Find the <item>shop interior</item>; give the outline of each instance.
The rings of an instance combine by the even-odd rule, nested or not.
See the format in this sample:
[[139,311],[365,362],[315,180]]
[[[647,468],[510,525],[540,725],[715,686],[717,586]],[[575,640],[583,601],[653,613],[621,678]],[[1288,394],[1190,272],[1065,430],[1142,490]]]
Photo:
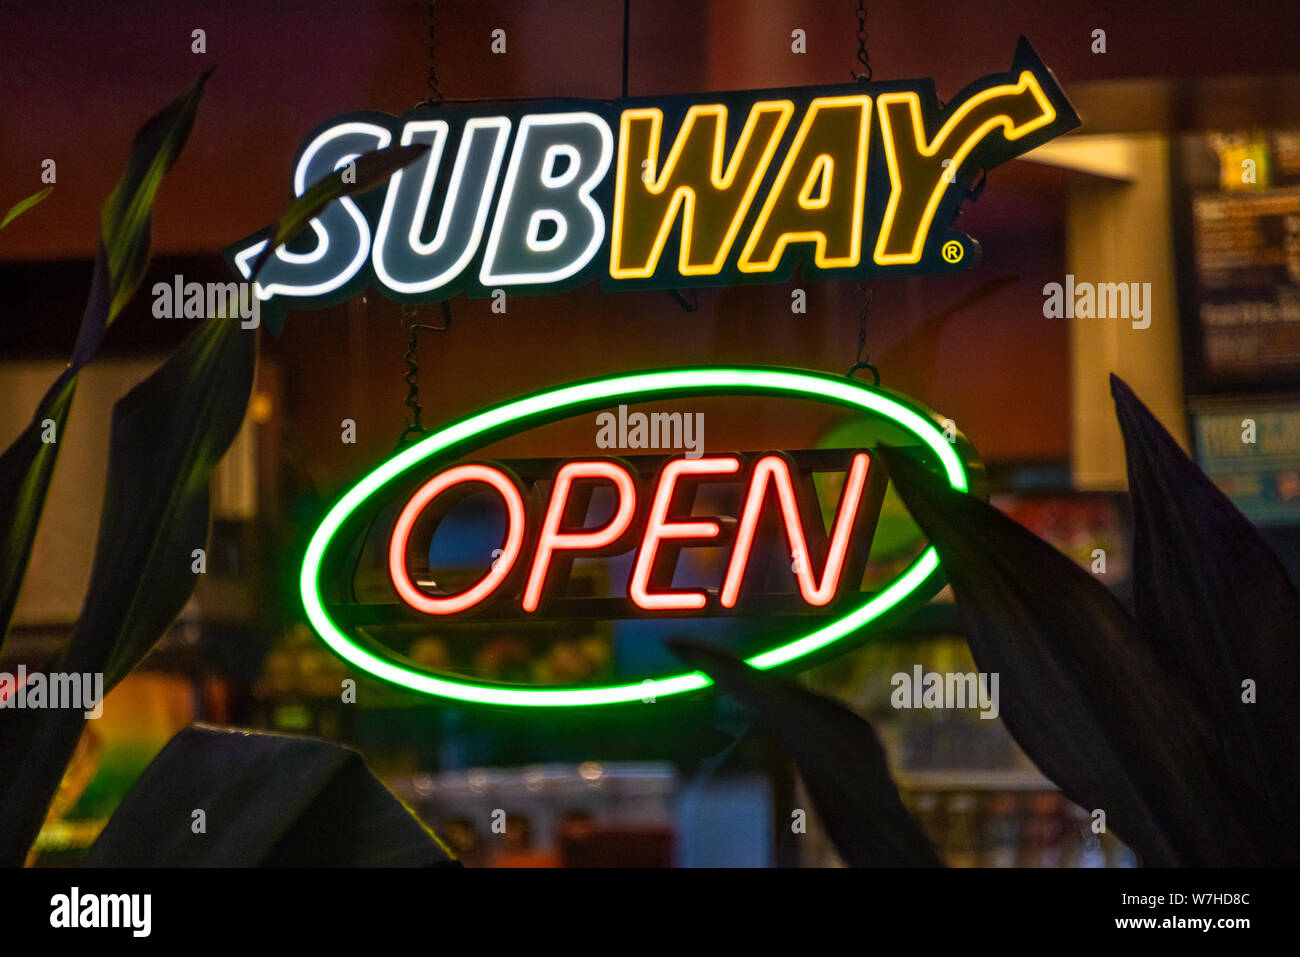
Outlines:
[[[191,601],[144,664],[110,694],[103,719],[90,723],[37,845],[37,865],[77,861],[130,785],[173,733],[196,721],[318,736],[356,748],[378,776],[471,866],[833,866],[839,861],[814,812],[800,831],[789,823],[810,802],[793,767],[742,706],[722,695],[596,714],[520,715],[431,702],[352,671],[315,638],[296,602],[299,556],[320,512],[397,447],[411,415],[407,376],[415,362],[423,421],[430,426],[547,386],[616,372],[722,362],[844,371],[865,351],[883,382],[949,416],[984,459],[991,502],[1099,576],[1123,600],[1130,598],[1132,529],[1123,450],[1106,376],[1120,374],[1272,544],[1295,580],[1300,578],[1300,79],[1294,11],[1264,3],[1236,13],[1216,4],[1181,4],[1159,23],[1124,3],[1091,4],[1085,17],[1026,2],[974,2],[947,16],[903,2],[871,3],[869,39],[875,78],[934,77],[941,97],[1007,65],[1019,34],[1029,36],[1084,120],[1078,130],[990,172],[955,224],[982,245],[979,267],[953,275],[819,282],[609,293],[592,284],[553,295],[511,297],[503,315],[484,298],[408,307],[371,291],[332,308],[291,314],[280,337],[263,332],[248,419],[213,477],[208,564]],[[402,112],[427,93],[424,3],[339,3],[320,5],[229,3],[204,17],[218,69],[191,145],[159,199],[146,289],[179,273],[199,281],[230,278],[219,250],[275,216],[288,196],[290,160],[303,134],[327,117],[357,108]],[[111,188],[135,124],[207,65],[164,48],[196,15],[180,3],[138,31],[93,5],[70,5],[45,47],[14,54],[43,60],[44,85],[19,91],[44,136],[1,130],[11,171],[60,158],[53,204],[0,232],[0,278],[11,318],[0,326],[0,441],[9,442],[67,359],[90,273],[99,203]],[[906,803],[949,866],[1134,867],[1133,853],[1065,799],[1018,748],[1001,722],[972,711],[893,708],[890,675],[910,671],[977,672],[947,590],[799,679],[872,720]],[[853,3],[633,1],[626,78],[633,95],[840,83],[857,67]],[[157,365],[194,323],[154,318],[143,295],[126,308],[97,361],[85,370],[1,669],[46,660],[71,631],[91,564],[113,402]],[[445,96],[472,99],[617,97],[622,83],[622,3],[595,1],[517,4],[438,2],[437,74]],[[564,686],[672,667],[662,643],[673,629],[625,619],[429,628],[397,638],[411,661],[489,680]],[[760,403],[702,406],[709,449],[841,449],[855,440],[844,414]],[[1050,285],[1132,283],[1144,314],[1118,319],[1052,314]],[[886,494],[868,571],[884,576],[922,543],[896,495]],[[591,415],[505,441],[499,453],[512,458],[591,452]],[[444,530],[449,573],[470,572],[499,530],[470,503]],[[750,632],[729,619],[688,633],[743,648]],[[617,558],[574,572],[598,591],[627,573]],[[87,92],[71,64],[98,65],[121,86]],[[362,554],[355,574],[361,595],[383,568]],[[498,27],[509,36],[509,55],[493,57],[486,38]],[[4,34],[21,35],[25,13],[3,13]],[[339,700],[344,679],[356,678],[356,704]],[[794,29],[805,31],[808,54],[790,52]],[[496,808],[522,826],[494,831]],[[1223,29],[1258,42],[1220,43]],[[1248,418],[1258,441],[1239,439]],[[127,75],[122,60],[151,64]]]

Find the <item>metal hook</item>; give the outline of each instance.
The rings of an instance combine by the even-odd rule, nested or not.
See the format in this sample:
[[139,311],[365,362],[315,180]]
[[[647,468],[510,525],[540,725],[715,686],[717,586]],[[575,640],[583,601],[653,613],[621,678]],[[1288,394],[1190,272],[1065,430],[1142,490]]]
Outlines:
[[972,202],[976,202],[980,197],[986,185],[987,179],[987,171],[981,167],[979,178],[970,189],[965,191],[963,195],[963,200]]
[[687,290],[690,296],[689,301],[680,290],[670,289],[669,292],[684,312],[695,312],[698,308],[698,297],[696,292],[693,288]]
[[867,45],[866,17],[865,0],[858,0],[857,12],[856,14],[858,22],[857,37],[859,44],[857,59],[863,68],[862,72],[851,71],[851,76],[860,83],[870,83],[873,77],[873,70],[870,63]]
[[847,378],[855,378],[855,372],[863,369],[868,370],[872,373],[874,386],[879,388],[880,382],[880,375],[878,370],[871,362],[857,361],[851,366],[846,374]]
[[444,97],[437,78],[435,57],[436,47],[435,8],[435,0],[429,0],[427,6],[428,28],[428,48],[429,62],[427,84],[432,92],[432,96],[422,101],[425,106],[438,107],[442,105]]

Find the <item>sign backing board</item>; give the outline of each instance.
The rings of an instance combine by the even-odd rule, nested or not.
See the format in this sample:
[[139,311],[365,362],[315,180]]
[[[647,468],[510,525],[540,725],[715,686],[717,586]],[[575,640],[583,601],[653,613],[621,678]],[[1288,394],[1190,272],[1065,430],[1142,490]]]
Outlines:
[[[981,78],[941,105],[932,80],[921,79],[605,101],[558,100],[419,107],[400,117],[368,110],[329,119],[306,137],[295,160],[291,187],[296,196],[363,153],[395,146],[429,144],[426,154],[390,177],[386,187],[332,202],[296,241],[273,252],[256,279],[263,310],[316,308],[345,300],[370,286],[403,303],[438,302],[463,292],[473,297],[551,292],[598,280],[605,291],[787,281],[798,267],[809,280],[958,271],[979,261],[979,243],[951,225],[977,176],[1078,126],[1080,121],[1051,73],[1022,37],[1009,70]],[[233,269],[247,280],[271,233],[264,229],[226,250]]]

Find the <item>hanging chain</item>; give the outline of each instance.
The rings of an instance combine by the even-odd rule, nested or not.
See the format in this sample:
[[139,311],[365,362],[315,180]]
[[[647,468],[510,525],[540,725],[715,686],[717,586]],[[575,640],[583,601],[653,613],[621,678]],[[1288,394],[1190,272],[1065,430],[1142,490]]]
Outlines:
[[[403,323],[408,327],[407,347],[404,357],[407,369],[403,379],[407,386],[405,404],[411,412],[398,441],[398,449],[402,447],[411,435],[421,435],[428,432],[422,420],[423,407],[419,395],[418,334],[422,331],[448,331],[451,325],[450,304],[445,300],[441,303],[444,320],[443,325],[439,326],[418,322],[419,312],[414,305],[402,304]],[[436,0],[427,0],[428,69],[426,83],[432,95],[421,102],[423,106],[440,107],[444,100],[437,75],[436,64],[437,35],[436,30]]]
[[436,71],[436,57],[435,0],[431,0],[427,3],[428,35],[428,67],[427,84],[433,94],[423,102],[428,105],[436,107],[441,105],[444,98],[440,88]]
[[[880,375],[878,370],[870,361],[869,355],[864,355],[867,330],[867,322],[873,295],[872,290],[868,288],[861,308],[858,315],[858,335],[856,359],[846,374],[848,378],[853,378],[858,370],[869,370],[873,377],[873,385],[880,386]],[[857,288],[861,290],[863,284],[859,283]]]
[[[858,313],[858,334],[856,358],[846,375],[852,379],[859,370],[868,370],[872,375],[874,385],[879,386],[880,376],[878,369],[870,362],[870,357],[865,353],[868,317],[873,296],[872,289],[866,288],[864,301]],[[858,46],[857,59],[862,71],[855,71],[851,74],[859,83],[870,83],[874,74],[870,61],[867,45],[868,36],[866,26],[867,13],[864,0],[858,0],[856,13]],[[863,285],[859,283],[857,289],[862,291]]]
[[873,75],[873,70],[870,63],[867,47],[867,41],[865,0],[858,0],[856,16],[858,23],[857,33],[858,45],[857,59],[862,67],[862,71],[852,73],[855,79],[862,83],[871,82]]
[[407,385],[407,394],[405,402],[411,414],[399,440],[399,445],[405,442],[408,436],[414,433],[424,433],[426,429],[422,421],[422,406],[419,400],[419,392],[418,377],[419,369],[417,353],[418,333],[421,329],[431,328],[423,324],[412,322],[408,330],[407,350],[404,357],[407,367],[404,379]]
[[407,385],[407,394],[404,402],[411,414],[398,441],[399,448],[405,443],[408,437],[414,434],[424,434],[427,430],[422,420],[423,407],[420,401],[418,380],[419,366],[417,353],[419,332],[444,332],[450,329],[451,318],[448,303],[443,302],[444,325],[437,326],[415,321],[418,313],[414,306],[403,305],[403,317],[408,326],[407,348],[404,358],[407,368],[403,379]]
[[622,39],[622,97],[626,99],[629,95],[629,54],[630,32],[630,0],[624,0],[623,10]]

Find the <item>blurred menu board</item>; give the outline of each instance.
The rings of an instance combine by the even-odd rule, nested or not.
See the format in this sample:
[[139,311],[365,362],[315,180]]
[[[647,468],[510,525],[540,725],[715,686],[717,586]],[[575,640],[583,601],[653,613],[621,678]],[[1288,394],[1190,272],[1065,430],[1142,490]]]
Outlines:
[[1198,383],[1211,391],[1285,387],[1300,379],[1300,133],[1189,136],[1183,145],[1184,165],[1190,194],[1192,275],[1185,286],[1194,301],[1186,306],[1193,317],[1194,355],[1199,355]]
[[1300,370],[1300,186],[1245,193],[1201,194],[1194,201],[1196,265],[1205,362],[1211,374],[1253,378],[1255,374],[1275,370]]

